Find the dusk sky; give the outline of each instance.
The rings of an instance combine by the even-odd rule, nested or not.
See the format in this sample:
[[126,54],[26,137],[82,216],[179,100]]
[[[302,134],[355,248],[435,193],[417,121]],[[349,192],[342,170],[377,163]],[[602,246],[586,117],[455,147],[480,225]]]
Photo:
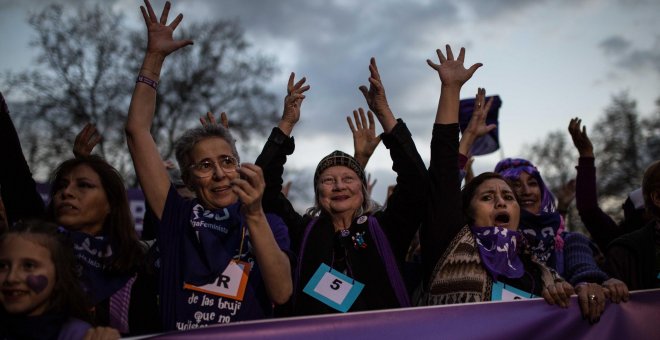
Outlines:
[[[473,97],[478,87],[485,87],[488,94],[499,94],[503,103],[499,113],[501,152],[477,158],[474,169],[478,173],[492,169],[501,156],[512,157],[525,155],[525,146],[541,140],[550,131],[565,130],[571,117],[580,116],[589,129],[611,102],[611,96],[626,91],[637,103],[642,117],[652,113],[660,93],[660,0],[580,0],[534,1],[516,0],[482,1],[478,0],[450,1],[435,0],[389,1],[238,1],[182,0],[173,2],[171,13],[184,13],[183,27],[190,23],[224,18],[239,20],[254,50],[274,57],[280,71],[268,84],[268,88],[284,97],[289,72],[306,77],[311,88],[303,104],[301,121],[293,132],[297,142],[296,151],[287,164],[291,168],[308,168],[309,181],[297,184],[311,189],[311,174],[322,156],[338,148],[352,153],[352,140],[345,119],[355,108],[367,106],[357,86],[367,84],[369,57],[376,58],[392,111],[409,125],[422,157],[428,165],[431,130],[439,94],[440,83],[437,73],[426,64],[425,59],[438,60],[434,50],[450,43],[456,54],[462,45],[467,49],[466,65],[481,62],[485,64],[463,88],[462,98]],[[26,70],[33,64],[36,50],[28,44],[34,33],[27,23],[28,12],[56,1],[46,0],[0,1],[0,39],[3,49],[0,72]],[[373,197],[382,203],[386,188],[394,179],[387,150],[381,145],[366,169],[379,179]],[[124,23],[133,27],[143,27],[138,0],[103,1],[109,9],[125,15]],[[59,1],[71,9],[93,1]],[[164,1],[153,1],[156,12],[160,14]],[[244,155],[242,159],[254,159],[255,155]]]

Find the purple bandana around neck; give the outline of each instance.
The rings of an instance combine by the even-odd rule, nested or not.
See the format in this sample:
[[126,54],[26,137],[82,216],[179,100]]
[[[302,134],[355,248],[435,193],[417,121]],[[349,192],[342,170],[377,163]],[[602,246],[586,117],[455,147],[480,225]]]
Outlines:
[[60,231],[68,234],[74,246],[74,253],[76,257],[78,266],[78,273],[83,290],[90,298],[92,303],[96,304],[108,298],[124,286],[130,278],[131,274],[110,273],[106,268],[106,264],[114,257],[113,248],[105,235],[94,236],[78,231],[72,231],[61,228]]
[[487,227],[480,227],[470,226],[471,230],[476,242],[484,268],[489,272],[496,282],[499,276],[510,278],[519,278],[523,276],[524,272],[524,266],[517,252],[523,237],[520,232],[509,230],[505,228],[493,226]]
[[520,224],[519,229],[527,239],[533,254],[543,263],[555,269],[556,265],[555,250],[561,250],[561,245],[556,241],[560,232],[562,222],[560,213],[542,213],[538,215],[531,213],[524,209],[521,209]]
[[[199,285],[211,282],[217,278],[218,274],[222,272],[233,257],[237,257],[240,248],[242,219],[240,211],[241,203],[237,202],[222,209],[207,210],[200,204],[194,205],[190,217],[190,225],[196,234],[197,242],[187,243],[183,251],[187,254],[194,254],[186,258],[197,258],[187,263],[183,279],[188,283]],[[247,232],[242,256],[246,256],[250,249],[249,234]],[[236,245],[236,249],[227,249],[229,244]]]

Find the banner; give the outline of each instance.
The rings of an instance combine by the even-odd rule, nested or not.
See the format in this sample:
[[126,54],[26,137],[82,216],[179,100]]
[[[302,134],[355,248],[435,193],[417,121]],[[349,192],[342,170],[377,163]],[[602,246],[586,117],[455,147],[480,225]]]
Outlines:
[[608,304],[599,322],[592,325],[582,319],[576,297],[572,298],[568,309],[548,305],[543,299],[537,299],[412,308],[303,317],[275,319],[234,323],[181,332],[162,334],[154,337],[160,339],[206,339],[211,338],[234,339],[290,339],[311,340],[334,339],[402,339],[411,340],[434,339],[548,339],[556,340],[583,339],[660,339],[660,289],[632,292],[628,303]]

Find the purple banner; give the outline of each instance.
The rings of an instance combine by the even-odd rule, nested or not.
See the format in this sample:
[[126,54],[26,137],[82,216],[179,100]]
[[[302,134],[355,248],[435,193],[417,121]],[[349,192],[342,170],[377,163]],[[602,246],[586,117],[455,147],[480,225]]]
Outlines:
[[411,308],[379,311],[277,319],[220,325],[189,331],[162,334],[154,337],[160,339],[202,339],[213,338],[236,339],[290,339],[311,340],[334,339],[406,339],[410,340],[431,339],[548,339],[556,340],[569,339],[660,339],[660,289],[632,292],[628,303],[616,304],[609,303],[599,322],[593,325],[582,319],[576,297],[572,298],[570,307],[566,309],[548,305],[541,299]]

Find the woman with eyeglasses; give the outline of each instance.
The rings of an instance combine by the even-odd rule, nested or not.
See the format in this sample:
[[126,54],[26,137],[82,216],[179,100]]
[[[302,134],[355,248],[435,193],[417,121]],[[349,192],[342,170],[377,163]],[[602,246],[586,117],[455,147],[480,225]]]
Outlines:
[[272,315],[273,304],[284,304],[293,292],[288,252],[289,242],[286,225],[277,216],[265,214],[261,206],[261,199],[265,185],[261,169],[253,164],[241,164],[234,139],[227,129],[218,125],[209,125],[186,131],[175,144],[176,156],[184,183],[197,195],[194,199],[182,198],[171,183],[155,142],[150,132],[156,103],[156,90],[163,62],[169,54],[193,42],[189,40],[174,40],[172,34],[182,19],[181,13],[168,25],[170,2],[166,3],[160,18],[156,16],[148,0],[141,9],[148,31],[147,49],[134,90],[126,125],[127,142],[139,180],[148,203],[160,222],[157,237],[161,264],[159,290],[164,329],[186,330],[221,323],[264,318]]

